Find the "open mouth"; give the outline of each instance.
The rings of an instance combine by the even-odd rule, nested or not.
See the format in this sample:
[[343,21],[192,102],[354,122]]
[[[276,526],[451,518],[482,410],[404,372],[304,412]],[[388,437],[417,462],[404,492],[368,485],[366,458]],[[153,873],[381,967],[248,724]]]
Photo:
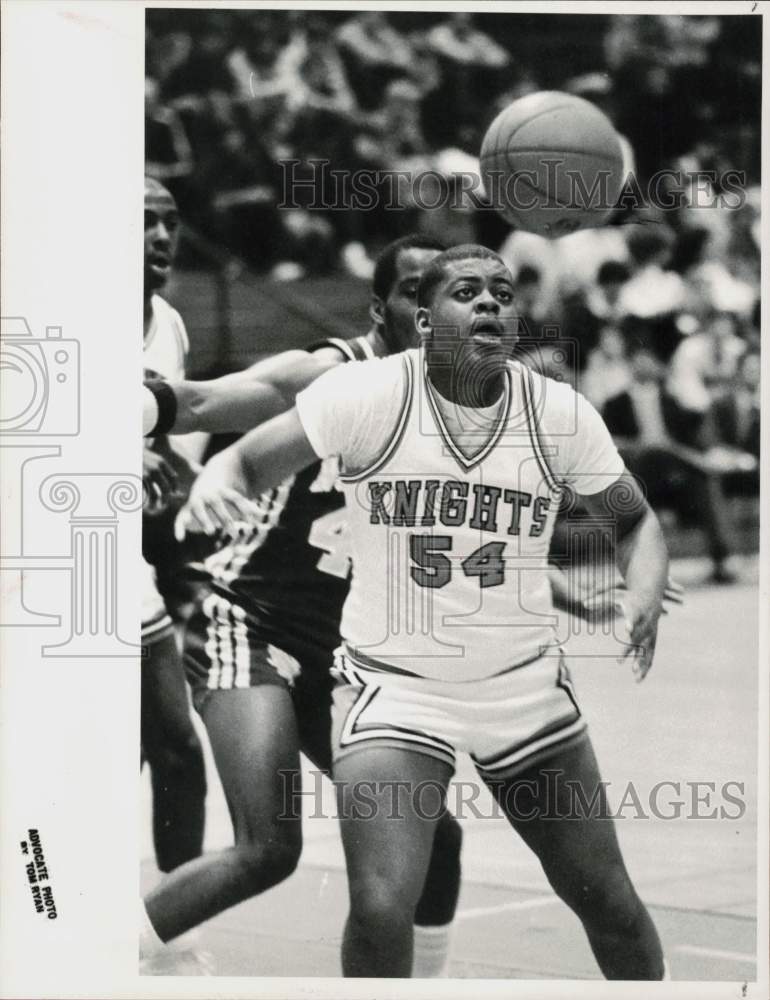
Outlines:
[[472,327],[472,336],[474,340],[485,343],[499,343],[504,335],[504,328],[502,323],[498,320],[490,318],[476,321]]
[[153,271],[163,274],[166,274],[170,268],[170,259],[164,255],[154,255],[149,258],[149,264]]

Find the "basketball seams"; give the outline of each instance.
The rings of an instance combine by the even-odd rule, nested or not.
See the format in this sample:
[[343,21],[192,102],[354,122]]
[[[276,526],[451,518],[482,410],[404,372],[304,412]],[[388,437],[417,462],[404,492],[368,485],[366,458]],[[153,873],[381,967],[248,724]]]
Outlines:
[[[616,186],[620,194],[623,180],[623,148],[614,127],[601,110],[588,102],[567,94],[552,91],[521,98],[498,114],[487,130],[479,156],[479,172],[487,188],[497,174],[522,183],[520,192],[534,196],[535,204],[526,206],[534,211],[519,210],[514,204],[495,206],[500,215],[512,225],[540,235],[551,235],[555,215],[568,213],[572,219],[572,231],[605,224],[608,213],[591,204],[575,205],[575,194],[567,192],[566,177],[558,179],[559,164],[578,175],[593,194],[605,175],[609,177],[608,197],[613,198]],[[557,167],[556,179],[550,176],[550,163]],[[544,174],[549,161],[549,175]]]
[[[527,118],[517,124],[508,137],[508,142],[510,142],[519,130],[544,115],[551,114],[563,110],[574,110],[574,106],[571,102],[551,107],[542,107]],[[498,115],[497,119],[492,124],[492,128],[499,121],[501,126],[507,112],[507,109]]]
[[[557,199],[550,200],[546,203],[535,206],[538,210],[549,209],[561,209],[567,211],[574,211],[575,207],[561,202]],[[518,177],[516,183],[523,183],[539,196],[543,196],[546,192],[532,184],[525,177]],[[511,207],[507,210],[518,213],[519,209]]]

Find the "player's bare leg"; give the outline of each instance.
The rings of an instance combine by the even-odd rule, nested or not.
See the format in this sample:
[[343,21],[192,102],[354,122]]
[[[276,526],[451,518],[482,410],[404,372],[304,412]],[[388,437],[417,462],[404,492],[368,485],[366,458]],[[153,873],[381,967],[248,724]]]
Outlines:
[[[660,940],[649,913],[634,889],[623,860],[592,747],[588,738],[555,753],[544,762],[507,780],[488,784],[511,824],[538,857],[553,889],[581,920],[601,971],[607,979],[658,980],[664,977],[664,963]],[[575,808],[576,796],[567,782],[580,787],[587,803],[597,796],[593,817],[588,809]]]
[[208,853],[174,872],[145,898],[146,911],[159,939],[166,942],[232,906],[282,881],[293,872],[302,850],[300,809],[285,793],[286,788],[299,784],[299,750],[294,709],[289,691],[275,684],[243,689],[212,691],[203,707],[203,715],[233,823],[235,843],[232,847]]
[[141,680],[141,740],[143,757],[150,766],[153,802],[153,835],[158,868],[166,873],[201,854],[205,814],[206,781],[202,749],[192,723],[183,669],[174,637],[170,635],[148,645],[148,654],[142,663]]
[[[443,798],[453,770],[447,763],[409,750],[370,747],[340,759],[335,765],[334,772],[349,884],[350,910],[344,933],[342,953],[343,975],[350,977],[411,977],[413,957],[413,924],[418,903],[426,881],[439,814],[439,797]],[[422,782],[429,782],[436,801],[429,804],[426,798],[419,816],[413,806],[413,792]]]

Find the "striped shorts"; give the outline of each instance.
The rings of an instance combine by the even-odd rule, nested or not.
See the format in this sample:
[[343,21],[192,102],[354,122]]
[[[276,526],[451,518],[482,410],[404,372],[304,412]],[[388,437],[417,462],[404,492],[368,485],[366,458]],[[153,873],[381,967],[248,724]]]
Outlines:
[[335,654],[332,746],[335,760],[359,750],[377,746],[407,749],[440,759],[454,768],[457,751],[468,753],[482,777],[490,779],[508,778],[546,758],[557,750],[586,737],[586,723],[582,716],[563,652],[555,647],[544,655],[492,678],[463,683],[444,682],[391,672],[385,664],[379,670],[367,656],[366,663],[344,644]]
[[270,640],[265,636],[275,634],[275,628],[268,630],[258,616],[240,603],[211,591],[205,598],[199,611],[192,616],[185,631],[184,646],[184,666],[196,708],[199,712],[212,691],[243,689],[265,685],[278,685],[293,691],[300,681],[311,686],[331,689],[330,670],[333,652],[319,647],[312,650],[292,642],[290,635]]

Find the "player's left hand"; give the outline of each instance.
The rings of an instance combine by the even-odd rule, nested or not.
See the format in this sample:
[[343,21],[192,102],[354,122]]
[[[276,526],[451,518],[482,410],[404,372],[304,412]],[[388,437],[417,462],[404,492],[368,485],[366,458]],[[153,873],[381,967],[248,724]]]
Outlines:
[[[619,580],[606,587],[595,589],[581,598],[579,606],[573,610],[578,616],[592,622],[600,622],[615,617],[618,613],[621,599],[627,588],[624,581]],[[677,604],[682,605],[684,601],[684,588],[669,576],[663,595],[663,604],[660,614],[665,615],[670,614],[665,604]]]
[[627,591],[618,595],[615,601],[615,606],[618,618],[623,624],[628,636],[626,649],[618,660],[621,664],[631,658],[633,672],[638,683],[644,680],[652,665],[657,637],[658,621],[663,609],[660,601],[639,597],[631,592]]

